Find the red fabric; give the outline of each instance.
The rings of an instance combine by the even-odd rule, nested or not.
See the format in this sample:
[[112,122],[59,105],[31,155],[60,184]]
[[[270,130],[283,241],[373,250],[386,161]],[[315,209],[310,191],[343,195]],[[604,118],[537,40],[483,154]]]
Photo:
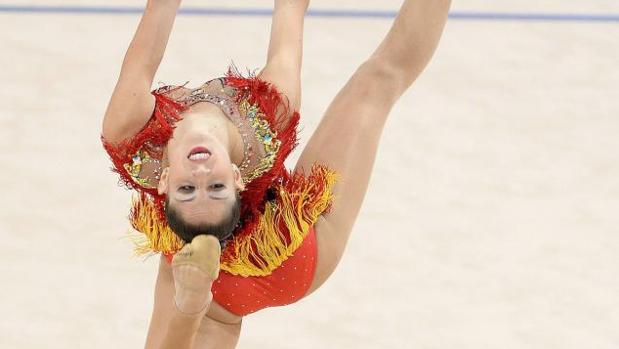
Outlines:
[[[251,103],[258,105],[271,129],[277,133],[276,137],[281,143],[280,147],[275,159],[273,166],[259,177],[246,184],[245,190],[241,194],[241,218],[242,226],[235,231],[235,236],[244,236],[250,234],[256,227],[258,218],[264,210],[264,198],[269,187],[287,181],[290,176],[284,165],[285,160],[298,143],[297,132],[300,116],[296,111],[290,113],[287,99],[279,92],[275,86],[257,77],[244,77],[230,70],[225,78],[225,84],[237,89],[236,102],[246,99]],[[182,118],[181,113],[186,109],[183,105],[173,99],[170,93],[180,87],[168,86],[156,90],[152,92],[156,99],[155,109],[151,118],[139,133],[119,143],[111,143],[102,137],[102,142],[114,165],[113,171],[120,175],[120,183],[128,188],[137,190],[141,195],[149,194],[159,210],[159,217],[166,222],[163,206],[165,197],[158,194],[156,188],[146,188],[134,182],[123,165],[132,163],[132,158],[137,151],[143,147],[165,146],[172,135],[175,123]]]
[[242,226],[235,232],[235,236],[241,237],[250,234],[255,228],[258,222],[256,218],[260,216],[264,209],[264,199],[267,189],[275,184],[287,181],[290,176],[284,165],[285,160],[298,143],[297,132],[300,116],[296,111],[289,115],[288,102],[279,92],[275,86],[256,77],[245,78],[230,70],[226,78],[226,84],[238,88],[237,102],[247,98],[251,104],[257,104],[271,128],[277,132],[276,138],[281,142],[280,148],[272,168],[246,185],[245,189],[241,194],[241,208]]
[[258,277],[248,277],[236,276],[222,271],[219,277],[213,284],[212,290],[214,300],[220,305],[229,311],[241,317],[268,307],[281,306],[293,303],[304,297],[312,283],[315,271],[317,254],[315,231],[312,227],[302,245],[296,250],[294,254],[268,276]]
[[[247,98],[251,104],[257,104],[281,144],[272,168],[246,185],[246,190],[241,193],[241,226],[234,232],[237,237],[252,234],[264,209],[265,198],[269,189],[277,185],[292,186],[293,176],[284,168],[284,161],[297,144],[297,129],[300,116],[298,112],[289,112],[287,100],[277,91],[276,87],[255,77],[245,78],[231,71],[225,79],[226,84],[237,89],[237,102]],[[312,227],[301,246],[280,266],[269,275],[260,277],[248,277],[236,276],[223,271],[212,287],[214,300],[223,307],[237,315],[246,315],[267,307],[280,306],[292,303],[303,297],[311,285],[315,270],[317,253],[315,233]],[[183,105],[172,98],[167,92],[173,91],[173,89],[160,89],[152,92],[156,99],[156,105],[152,117],[138,134],[120,143],[112,144],[103,139],[103,144],[113,162],[115,171],[120,174],[120,182],[130,189],[135,189],[142,195],[149,195],[158,208],[161,220],[166,221],[163,212],[164,197],[157,194],[156,189],[145,188],[134,182],[123,166],[132,162],[132,158],[136,151],[145,146],[152,148],[164,146],[172,135],[175,122],[181,119],[181,114],[184,109]],[[228,257],[234,247],[234,241],[230,241],[222,253],[222,260]],[[165,255],[170,263],[173,255]]]
[[133,189],[140,193],[140,195],[150,194],[159,211],[159,215],[162,220],[166,221],[163,204],[166,197],[159,195],[156,188],[145,188],[135,182],[124,167],[125,164],[130,164],[135,153],[140,149],[144,147],[151,148],[161,147],[165,146],[172,135],[175,122],[181,119],[180,114],[184,111],[184,107],[179,103],[169,98],[159,89],[151,92],[156,101],[152,116],[140,131],[135,135],[118,143],[112,143],[101,137],[104,148],[108,154],[114,166],[111,170],[119,174],[119,183],[129,189]]
[[[302,245],[279,267],[268,276],[254,277],[244,277],[235,275],[222,271],[212,287],[213,299],[221,306],[232,313],[240,316],[244,316],[266,308],[291,304],[303,298],[311,286],[315,273],[317,258],[317,249],[315,231],[312,226]],[[173,255],[166,255],[167,262],[171,263]]]

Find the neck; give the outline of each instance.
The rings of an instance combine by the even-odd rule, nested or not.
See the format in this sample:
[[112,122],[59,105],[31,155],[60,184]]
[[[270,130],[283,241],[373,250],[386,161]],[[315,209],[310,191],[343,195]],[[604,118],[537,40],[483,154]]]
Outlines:
[[202,131],[210,134],[221,142],[227,150],[232,162],[238,165],[242,162],[244,155],[244,145],[242,137],[238,129],[222,111],[216,106],[209,103],[201,103],[194,106],[189,110],[183,114],[183,118],[176,123],[174,133]]

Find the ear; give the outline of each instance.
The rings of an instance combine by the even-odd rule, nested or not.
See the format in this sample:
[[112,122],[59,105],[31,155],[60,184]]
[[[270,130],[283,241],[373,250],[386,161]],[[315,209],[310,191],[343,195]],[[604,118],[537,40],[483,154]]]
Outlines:
[[158,194],[161,195],[167,194],[168,188],[168,179],[169,167],[165,167],[167,168],[164,168],[161,174],[158,184],[157,191],[158,189]]
[[245,190],[245,185],[243,181],[242,176],[238,167],[236,164],[233,164],[232,167],[233,168],[235,185],[236,185],[237,189],[242,191]]

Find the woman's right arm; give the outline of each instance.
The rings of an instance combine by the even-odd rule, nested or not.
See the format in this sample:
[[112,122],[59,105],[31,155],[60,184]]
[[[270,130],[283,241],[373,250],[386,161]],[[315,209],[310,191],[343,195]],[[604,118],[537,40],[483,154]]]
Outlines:
[[165,50],[181,0],[148,0],[141,20],[124,58],[119,78],[109,103],[103,121],[102,136],[111,142],[116,142],[131,136],[138,132],[148,121],[153,111],[155,104],[155,99],[150,92],[154,76],[164,55]]

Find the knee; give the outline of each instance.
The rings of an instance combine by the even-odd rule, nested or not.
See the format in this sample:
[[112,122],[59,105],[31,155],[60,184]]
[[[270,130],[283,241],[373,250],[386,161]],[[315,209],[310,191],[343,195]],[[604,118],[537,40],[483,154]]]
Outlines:
[[371,57],[360,66],[355,74],[356,77],[364,80],[363,85],[367,87],[367,90],[373,93],[378,93],[382,98],[386,98],[395,101],[412,83],[403,70],[398,65],[380,57]]

